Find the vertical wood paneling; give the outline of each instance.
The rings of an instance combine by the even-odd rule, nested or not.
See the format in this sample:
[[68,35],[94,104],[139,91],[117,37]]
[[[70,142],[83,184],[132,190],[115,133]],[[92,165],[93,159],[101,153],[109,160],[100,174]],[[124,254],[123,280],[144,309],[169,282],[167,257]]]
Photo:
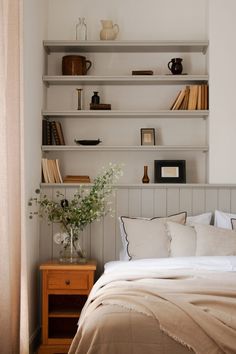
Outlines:
[[236,213],[236,189],[231,189],[230,201],[231,203],[231,213]]
[[141,216],[144,217],[153,217],[154,215],[154,196],[153,189],[142,189],[141,192],[142,192],[141,197]]
[[167,210],[167,196],[166,198],[167,193],[167,189],[166,188],[156,189],[154,191],[154,216],[158,217],[162,217],[166,216]]
[[180,199],[179,188],[169,188],[171,189],[167,189],[167,215],[172,215],[178,213],[180,210]]
[[193,189],[192,196],[192,211],[193,215],[195,215],[200,214],[205,212],[205,190],[200,188],[195,188],[197,189]]
[[92,258],[91,255],[91,227],[89,224],[82,232],[82,243],[83,251],[85,252],[85,256],[88,258]]
[[217,210],[225,211],[226,212],[230,212],[231,208],[230,201],[230,189],[219,189],[218,192],[218,203]]
[[130,217],[134,217],[141,216],[141,190],[139,189],[130,189],[128,190],[129,196],[128,195],[129,201],[129,215]]
[[[111,214],[109,214],[104,217],[104,263],[105,263],[111,260],[114,260],[116,255],[115,252],[116,232],[115,233],[116,227],[116,223],[115,216]],[[114,209],[116,204],[116,199],[114,195],[110,196],[109,201],[112,205],[112,209]]]
[[96,259],[98,263],[97,270],[100,274],[103,270],[103,265],[104,245],[104,240],[103,236],[104,232],[104,224],[103,219],[98,221],[94,221],[91,225],[91,258]]
[[218,201],[218,193],[217,189],[211,189],[207,190],[206,188],[205,195],[206,200],[205,203],[205,210],[208,211],[213,211],[217,209]]
[[192,189],[180,189],[180,211],[186,211],[188,216],[192,215]]
[[119,216],[128,216],[129,210],[129,202],[128,198],[129,194],[129,190],[127,189],[118,189],[116,192],[116,228],[115,232],[116,236],[115,249],[116,259],[119,259],[119,255],[122,248],[122,246],[120,234],[120,229],[118,219]]

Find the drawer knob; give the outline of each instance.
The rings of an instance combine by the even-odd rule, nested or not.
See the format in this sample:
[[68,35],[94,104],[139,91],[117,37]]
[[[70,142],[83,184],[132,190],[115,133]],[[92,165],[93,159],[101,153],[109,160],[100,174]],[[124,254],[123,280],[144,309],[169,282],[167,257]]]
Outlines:
[[70,280],[65,280],[65,284],[68,285],[70,285]]

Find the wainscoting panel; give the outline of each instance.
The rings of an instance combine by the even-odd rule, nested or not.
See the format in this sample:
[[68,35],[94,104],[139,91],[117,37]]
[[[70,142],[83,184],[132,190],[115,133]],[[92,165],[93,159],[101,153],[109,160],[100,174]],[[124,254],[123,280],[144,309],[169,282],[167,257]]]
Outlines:
[[[221,210],[227,212],[236,213],[236,185],[198,185],[194,184],[182,185],[164,185],[151,184],[147,185],[119,185],[115,188],[114,193],[110,198],[111,206],[113,210],[112,215],[105,216],[102,220],[96,221],[90,225],[81,233],[82,245],[86,252],[88,258],[95,258],[98,262],[98,274],[102,274],[104,263],[114,260],[119,259],[119,255],[122,248],[118,218],[119,216],[144,217],[164,216],[174,214],[183,211],[187,211],[188,215],[197,215],[208,211]],[[59,246],[53,242],[53,235],[61,230],[58,224],[49,225],[43,218],[41,224],[40,252],[41,262],[50,259],[59,257]],[[63,186],[58,185],[52,188],[50,185],[42,187],[42,193],[58,201],[57,191],[63,194],[69,201],[77,190],[73,185]]]

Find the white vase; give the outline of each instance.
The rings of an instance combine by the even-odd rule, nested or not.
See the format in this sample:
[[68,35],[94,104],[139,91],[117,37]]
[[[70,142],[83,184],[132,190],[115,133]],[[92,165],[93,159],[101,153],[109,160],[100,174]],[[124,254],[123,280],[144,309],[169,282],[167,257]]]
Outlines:
[[117,35],[119,31],[119,26],[116,24],[112,24],[114,23],[110,20],[101,20],[102,25],[102,29],[100,32],[100,39],[103,40],[112,40],[116,39]]

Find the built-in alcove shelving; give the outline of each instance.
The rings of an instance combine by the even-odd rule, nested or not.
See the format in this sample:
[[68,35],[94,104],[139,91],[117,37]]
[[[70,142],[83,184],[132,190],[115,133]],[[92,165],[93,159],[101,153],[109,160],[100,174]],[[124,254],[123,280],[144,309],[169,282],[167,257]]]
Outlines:
[[[209,110],[173,110],[169,109],[174,98],[173,91],[179,90],[186,85],[200,85],[208,83],[207,64],[207,55],[208,41],[204,40],[151,41],[141,40],[102,41],[48,40],[43,42],[46,59],[46,69],[42,79],[46,89],[45,107],[42,111],[43,118],[49,120],[57,120],[61,123],[65,135],[66,145],[42,145],[42,152],[45,158],[59,159],[64,174],[75,174],[75,167],[78,166],[78,174],[88,174],[93,179],[100,166],[110,162],[124,162],[129,170],[124,185],[133,185],[132,172],[129,178],[129,171],[133,170],[142,169],[144,164],[151,164],[151,175],[154,159],[187,159],[187,183],[207,183],[208,129]],[[145,62],[139,59],[138,64],[146,65],[153,54],[157,63],[163,54],[170,58],[182,55],[188,65],[188,72],[181,75],[173,75],[169,73],[161,72],[150,75],[131,75],[130,66],[117,69],[117,63],[121,66],[126,62],[129,52],[132,62],[141,55]],[[88,92],[101,91],[107,103],[112,96],[113,103],[111,110],[89,110],[89,103],[84,110],[76,110],[76,103],[71,109],[70,98],[76,87],[80,87],[87,94],[86,98],[88,103]],[[92,71],[85,75],[79,76],[61,75],[61,60],[63,56],[68,54],[80,54],[93,61]],[[158,138],[154,146],[145,146],[139,145],[139,127],[155,127]],[[92,133],[94,138],[101,138],[102,144],[95,146],[82,146],[74,144],[74,139],[92,139]],[[164,98],[168,97],[168,90],[172,92],[170,102],[163,108],[159,101],[163,95],[154,93],[152,104],[148,90],[153,93],[156,89],[165,90]],[[139,98],[130,109],[127,99],[130,91]],[[203,57],[205,64],[200,65],[196,59],[194,66],[190,62],[195,55]],[[176,133],[177,138],[172,141],[165,136]],[[127,55],[120,61],[113,58],[120,55]],[[112,66],[116,62],[116,70],[112,73]],[[63,107],[63,97],[67,97],[66,103]],[[133,125],[136,137],[131,130]],[[130,141],[126,138],[131,132]],[[150,104],[146,104],[146,95]],[[200,137],[191,139],[191,135]],[[201,127],[196,129],[196,123]],[[132,90],[141,90],[136,93]],[[190,171],[188,180],[188,167]],[[122,92],[121,96],[116,92]],[[189,128],[192,123],[193,129]],[[165,56],[165,65],[167,60]]]

